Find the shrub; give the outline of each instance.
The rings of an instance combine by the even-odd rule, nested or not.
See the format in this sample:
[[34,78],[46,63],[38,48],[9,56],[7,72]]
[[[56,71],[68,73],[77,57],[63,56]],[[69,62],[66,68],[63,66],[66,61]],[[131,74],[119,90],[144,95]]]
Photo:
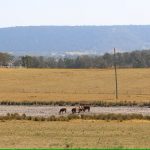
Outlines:
[[26,114],[22,114],[22,119],[25,119],[26,118]]
[[53,105],[62,106],[71,105],[69,106],[82,105],[87,104],[93,106],[103,106],[107,107],[114,106],[139,106],[141,107],[146,106],[150,107],[150,102],[143,102],[127,101],[118,101],[120,102],[116,101],[112,102],[100,101],[95,101],[83,102],[79,101],[81,102],[75,102],[69,101],[71,102],[59,101],[54,102],[52,101],[26,101],[18,102],[14,101],[10,100],[12,101],[2,101],[1,100],[0,105],[28,105],[26,106],[33,105]]
[[70,120],[75,119],[80,119],[80,116],[79,115],[71,114],[69,115],[68,116],[69,121]]
[[56,117],[53,115],[49,117],[46,119],[49,121],[57,121]]
[[32,117],[32,120],[35,121],[40,121],[38,117]]
[[57,118],[57,121],[69,121],[69,118],[67,117],[61,116]]
[[12,114],[8,113],[7,114],[6,116],[0,116],[0,120],[25,120],[42,121],[68,121],[74,119],[92,120],[108,120],[106,121],[115,120],[121,121],[125,120],[140,119],[150,120],[150,116],[144,116],[141,114],[116,114],[112,113],[108,114],[89,115],[83,114],[79,115],[75,114],[71,114],[67,116],[63,116],[55,117],[54,115],[52,116],[46,117],[48,118],[44,117],[37,117],[39,116],[34,117],[30,116],[26,116],[25,114],[20,115],[17,113]]
[[27,116],[26,115],[25,120],[32,120],[32,117],[31,116]]

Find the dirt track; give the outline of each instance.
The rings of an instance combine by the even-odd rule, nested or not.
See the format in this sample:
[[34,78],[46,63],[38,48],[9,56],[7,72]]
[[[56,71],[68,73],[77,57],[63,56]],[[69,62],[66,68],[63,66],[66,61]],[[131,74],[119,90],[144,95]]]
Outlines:
[[[53,115],[59,115],[58,113],[61,107],[62,106],[7,106],[1,105],[0,108],[0,116],[5,115],[8,113],[17,113],[21,114],[25,113],[28,116],[43,116],[45,117]],[[86,112],[83,114],[91,114],[108,113],[115,113],[128,114],[135,113],[145,115],[150,115],[150,108],[146,107],[125,107],[121,106],[123,107],[91,107],[91,111],[90,112]],[[70,106],[67,106],[67,113],[63,115],[66,115],[71,114],[71,109],[74,107]]]

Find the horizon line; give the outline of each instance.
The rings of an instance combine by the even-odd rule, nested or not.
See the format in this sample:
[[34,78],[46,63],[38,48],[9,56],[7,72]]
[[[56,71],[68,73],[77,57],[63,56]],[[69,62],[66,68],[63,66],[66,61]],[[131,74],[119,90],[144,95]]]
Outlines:
[[2,29],[6,28],[10,28],[23,27],[50,27],[48,26],[55,27],[88,27],[93,26],[98,27],[103,26],[101,27],[107,26],[105,27],[119,26],[150,26],[150,24],[119,24],[105,25],[96,25],[92,24],[94,25],[88,24],[90,25],[83,25],[85,24],[81,25],[83,24],[79,25],[67,25],[63,24],[65,25],[23,25],[9,26],[0,27],[1,29],[4,28]]

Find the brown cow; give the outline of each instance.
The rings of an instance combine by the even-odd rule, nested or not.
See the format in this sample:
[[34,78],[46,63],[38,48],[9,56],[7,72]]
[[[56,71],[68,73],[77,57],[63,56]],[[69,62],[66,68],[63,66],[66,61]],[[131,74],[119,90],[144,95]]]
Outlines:
[[77,109],[76,108],[72,108],[72,114],[76,113]]
[[90,109],[90,106],[83,106],[83,111],[85,112],[87,109],[89,113]]
[[67,109],[65,108],[61,108],[59,112],[59,114],[63,114],[64,111],[66,114]]

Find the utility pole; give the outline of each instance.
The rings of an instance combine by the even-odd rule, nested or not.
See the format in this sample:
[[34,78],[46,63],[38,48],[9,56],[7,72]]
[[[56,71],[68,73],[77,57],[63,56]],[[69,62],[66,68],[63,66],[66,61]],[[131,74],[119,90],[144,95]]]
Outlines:
[[115,86],[116,90],[115,91],[116,99],[118,99],[118,86],[117,73],[116,60],[116,49],[114,47],[114,62],[115,76]]

